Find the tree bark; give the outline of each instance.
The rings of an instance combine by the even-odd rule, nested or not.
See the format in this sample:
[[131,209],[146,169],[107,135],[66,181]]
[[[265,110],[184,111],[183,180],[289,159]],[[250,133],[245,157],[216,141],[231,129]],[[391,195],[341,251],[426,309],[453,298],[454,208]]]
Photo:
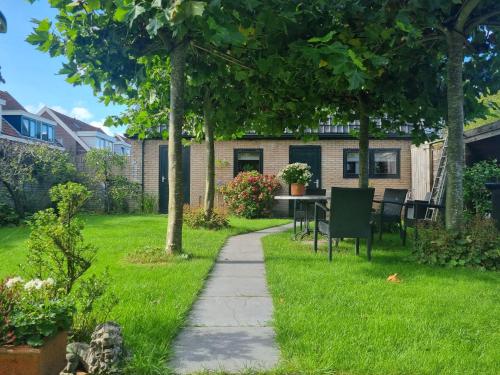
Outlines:
[[463,94],[463,78],[464,40],[462,35],[456,31],[452,30],[447,32],[446,38],[448,51],[447,70],[447,78],[448,132],[447,169],[446,192],[446,207],[445,211],[446,227],[449,230],[461,231],[463,223],[463,180],[464,158],[464,146],[463,133],[464,129]]
[[182,159],[182,134],[184,115],[184,102],[185,68],[187,49],[187,43],[181,42],[172,51],[170,56],[171,64],[170,107],[168,141],[168,180],[169,192],[168,215],[168,225],[166,243],[166,252],[170,254],[182,253],[183,200]]
[[207,170],[205,186],[204,207],[206,217],[211,217],[214,209],[215,189],[215,156],[214,135],[214,131],[213,104],[207,89],[204,99],[204,121],[203,128],[205,136],[205,140],[207,161]]
[[359,98],[359,119],[360,123],[359,136],[359,175],[358,186],[361,188],[367,188],[369,184],[369,131],[370,121],[367,110],[367,99],[362,93]]

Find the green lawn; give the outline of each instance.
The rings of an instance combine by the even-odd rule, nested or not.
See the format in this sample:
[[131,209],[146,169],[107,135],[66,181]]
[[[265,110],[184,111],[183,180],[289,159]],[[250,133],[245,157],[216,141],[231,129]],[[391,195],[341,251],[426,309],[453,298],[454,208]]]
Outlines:
[[[265,249],[267,276],[275,307],[275,325],[282,354],[281,373],[334,374],[500,374],[500,273],[463,269],[447,269],[418,265],[410,259],[409,248],[402,248],[396,236],[389,236],[381,242],[375,241],[372,263],[367,261],[363,244],[361,257],[354,256],[354,242],[341,242],[340,253],[334,251],[334,262],[328,263],[325,243],[317,255],[312,252],[312,244],[290,241],[290,232],[265,237],[263,241]],[[402,280],[399,285],[385,280],[392,273],[398,273]]]
[[[165,216],[151,216],[85,216],[87,224],[84,233],[85,238],[97,245],[99,249],[96,262],[88,272],[102,272],[108,266],[113,280],[113,291],[121,300],[111,313],[110,318],[120,323],[124,328],[126,344],[133,354],[130,373],[144,375],[169,373],[165,368],[172,340],[183,323],[187,313],[198,294],[219,250],[227,238],[232,235],[281,224],[289,221],[276,219],[257,220],[231,219],[232,228],[220,231],[194,230],[184,229],[184,242],[185,250],[194,256],[189,260],[178,259],[167,265],[129,265],[124,259],[126,254],[147,245],[161,247],[164,243],[167,220]],[[25,243],[30,230],[22,228],[0,228],[0,277],[22,273],[19,265],[24,263],[26,254]]]

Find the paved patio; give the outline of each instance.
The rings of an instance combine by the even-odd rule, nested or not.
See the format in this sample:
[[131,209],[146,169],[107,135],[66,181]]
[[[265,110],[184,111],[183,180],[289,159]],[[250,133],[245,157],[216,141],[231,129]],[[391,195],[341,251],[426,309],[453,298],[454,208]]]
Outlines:
[[290,228],[290,224],[247,234],[231,237],[221,251],[203,292],[191,311],[187,324],[174,343],[174,355],[170,365],[174,372],[180,374],[188,374],[201,371],[222,371],[234,373],[250,369],[259,370],[269,370],[275,367],[279,359],[279,350],[276,344],[274,330],[269,324],[272,318],[273,308],[272,301],[267,288],[261,237]]

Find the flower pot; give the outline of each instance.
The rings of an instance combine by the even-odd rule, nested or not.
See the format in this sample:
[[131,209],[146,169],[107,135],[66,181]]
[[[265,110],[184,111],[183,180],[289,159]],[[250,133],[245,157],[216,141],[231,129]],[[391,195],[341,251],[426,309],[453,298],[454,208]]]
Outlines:
[[14,346],[6,346],[0,347],[0,375],[55,375],[59,374],[66,364],[66,356],[67,336],[67,332],[61,332],[55,336],[46,340],[43,346],[38,348],[34,348],[26,345]]
[[305,186],[304,184],[292,183],[291,186],[291,195],[294,196],[303,196],[305,193]]

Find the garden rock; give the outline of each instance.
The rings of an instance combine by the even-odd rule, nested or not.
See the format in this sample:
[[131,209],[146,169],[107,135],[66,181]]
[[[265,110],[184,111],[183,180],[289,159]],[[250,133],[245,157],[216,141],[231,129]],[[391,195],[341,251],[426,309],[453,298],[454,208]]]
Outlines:
[[121,374],[120,365],[125,355],[122,334],[120,326],[116,323],[112,322],[107,322],[98,326],[92,335],[90,344],[82,343],[72,343],[67,346],[67,365],[60,375],[75,375],[79,369],[83,369],[90,375],[116,375]]

